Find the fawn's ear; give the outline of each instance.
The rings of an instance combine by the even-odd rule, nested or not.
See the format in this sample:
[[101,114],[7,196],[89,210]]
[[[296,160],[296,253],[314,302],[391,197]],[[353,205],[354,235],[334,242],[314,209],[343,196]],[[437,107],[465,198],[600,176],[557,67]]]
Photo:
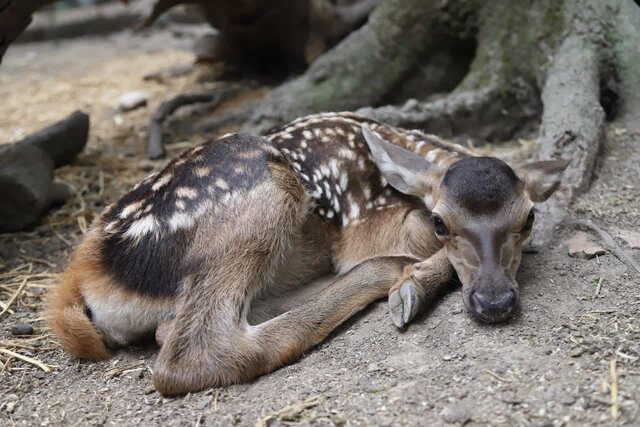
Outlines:
[[439,168],[424,158],[412,152],[385,140],[372,131],[364,124],[362,128],[363,135],[369,147],[373,160],[380,170],[382,175],[391,186],[402,193],[423,198],[431,193]]
[[555,160],[539,161],[526,164],[515,170],[518,177],[524,182],[525,190],[533,202],[542,202],[548,199],[556,190],[560,185],[562,174],[569,164],[570,160],[563,159]]

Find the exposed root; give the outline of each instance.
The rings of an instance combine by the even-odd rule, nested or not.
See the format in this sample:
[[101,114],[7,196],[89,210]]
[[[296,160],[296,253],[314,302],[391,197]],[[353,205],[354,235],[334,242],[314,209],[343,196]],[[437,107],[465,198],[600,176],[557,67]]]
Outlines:
[[617,258],[631,269],[640,275],[640,265],[628,252],[621,248],[610,234],[594,223],[590,220],[576,220],[571,223],[575,228],[585,231],[590,231],[596,234],[600,239],[608,251],[612,253]]
[[543,245],[551,240],[555,228],[565,217],[568,204],[576,196],[588,188],[601,142],[604,136],[605,114],[599,100],[600,66],[595,44],[587,37],[576,33],[568,36],[557,50],[554,62],[551,66],[542,94],[543,110],[539,155],[541,159],[563,158],[572,160],[563,177],[563,191],[557,193],[544,204],[540,206],[540,210],[545,219],[536,223],[534,233],[533,246]]
[[208,119],[198,126],[199,132],[206,133],[219,133],[221,129],[228,127],[238,127],[249,118],[256,107],[256,102],[249,102],[240,108],[226,112]]
[[147,154],[150,159],[157,159],[163,157],[165,153],[163,137],[163,122],[180,107],[197,103],[208,103],[216,105],[228,98],[238,91],[237,85],[226,85],[213,90],[197,93],[179,95],[162,103],[154,113],[150,121],[147,150]]
[[430,102],[419,102],[415,100],[409,100],[401,107],[387,106],[375,108],[361,108],[358,112],[390,124],[410,128],[421,128],[431,133],[447,136],[466,134],[472,134],[477,137],[490,140],[509,137],[523,122],[522,114],[512,114],[508,112],[507,105],[497,86],[491,85],[480,89],[454,93],[443,98]]

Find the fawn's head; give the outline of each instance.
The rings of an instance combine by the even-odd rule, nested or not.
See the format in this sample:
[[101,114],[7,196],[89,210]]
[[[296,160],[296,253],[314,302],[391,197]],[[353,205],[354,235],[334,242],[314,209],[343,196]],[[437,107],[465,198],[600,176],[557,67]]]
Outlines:
[[389,184],[402,193],[420,198],[430,211],[434,233],[446,249],[448,257],[463,285],[463,300],[467,310],[480,320],[493,323],[509,319],[519,305],[519,290],[515,278],[521,259],[523,241],[530,235],[535,217],[534,203],[545,201],[559,186],[562,173],[569,163],[565,160],[539,161],[514,169],[501,160],[493,157],[465,157],[447,167],[439,166],[416,154],[384,140],[364,126],[363,133],[368,144],[374,161]]

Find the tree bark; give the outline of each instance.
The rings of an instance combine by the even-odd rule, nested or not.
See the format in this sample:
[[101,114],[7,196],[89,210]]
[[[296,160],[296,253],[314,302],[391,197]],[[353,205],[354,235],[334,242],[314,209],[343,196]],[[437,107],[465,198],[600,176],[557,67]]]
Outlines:
[[26,28],[30,24],[32,19],[31,15],[37,10],[46,5],[51,3],[56,0],[0,0],[0,63],[8,47]]
[[286,83],[272,91],[261,104],[245,128],[249,131],[260,132],[304,114],[327,110],[350,110],[369,105],[377,105],[390,91],[394,89],[419,65],[423,64],[429,50],[444,40],[451,42],[460,36],[449,37],[453,33],[447,29],[454,16],[463,16],[472,2],[461,0],[455,10],[448,9],[445,2],[418,0],[384,0],[370,16],[367,24],[349,35],[343,41],[312,64],[305,74]]

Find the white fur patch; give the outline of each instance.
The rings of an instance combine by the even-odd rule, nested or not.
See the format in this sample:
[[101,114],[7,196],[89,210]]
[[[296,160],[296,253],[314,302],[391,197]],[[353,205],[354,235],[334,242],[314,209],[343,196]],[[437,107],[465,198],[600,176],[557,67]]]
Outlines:
[[175,231],[179,229],[187,229],[191,228],[195,224],[195,220],[191,214],[184,212],[175,212],[169,220],[169,226],[171,231]]
[[188,187],[177,187],[175,191],[177,196],[181,198],[195,199],[198,195],[198,193],[195,189]]
[[208,167],[199,167],[195,169],[195,174],[199,177],[204,177],[208,176],[211,172],[211,169]]
[[172,174],[164,174],[155,182],[151,188],[154,192],[158,190],[170,182],[172,178]]
[[128,228],[124,234],[124,237],[135,239],[142,237],[147,234],[157,232],[158,222],[153,215],[148,215],[133,222]]
[[218,178],[215,183],[215,185],[219,188],[224,190],[228,190],[229,188],[229,187],[228,183],[224,180],[220,178]]
[[124,208],[122,210],[118,216],[123,219],[128,217],[129,216],[133,213],[139,210],[142,206],[144,202],[145,201],[139,201],[128,205]]

